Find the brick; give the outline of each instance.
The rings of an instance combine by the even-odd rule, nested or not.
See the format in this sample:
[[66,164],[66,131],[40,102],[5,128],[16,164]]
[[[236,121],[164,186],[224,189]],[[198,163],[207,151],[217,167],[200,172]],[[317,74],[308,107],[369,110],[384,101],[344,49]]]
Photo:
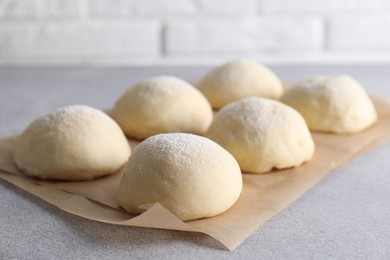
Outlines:
[[196,12],[196,0],[135,0],[133,4],[134,12],[138,14],[187,14]]
[[77,16],[79,12],[78,7],[78,0],[65,0],[67,1],[59,0],[0,0],[0,17],[5,18],[44,18],[51,17],[60,18],[73,17]]
[[129,56],[155,56],[159,55],[160,43],[160,27],[158,23],[154,22],[134,22],[118,23],[108,22],[103,24],[99,23],[87,24],[64,23],[38,24],[33,25],[29,24],[4,24],[0,25],[0,57],[5,58],[13,57],[16,58],[89,58],[118,58]]
[[22,17],[39,16],[41,12],[38,4],[34,1],[28,1],[8,0],[0,0],[0,17]]
[[390,16],[382,16],[365,17],[334,17],[329,20],[329,46],[331,50],[390,50]]
[[297,14],[306,13],[311,14],[315,13],[320,14],[326,14],[338,12],[353,12],[382,11],[385,9],[390,9],[390,1],[386,0],[318,0],[297,0],[293,1],[289,0],[263,0],[261,3],[261,11],[268,13],[280,13]]
[[257,1],[253,0],[211,0],[213,1],[207,0],[198,0],[197,2],[198,12],[210,13],[233,14],[257,13]]
[[114,0],[116,1],[108,0],[90,0],[89,2],[89,6],[90,12],[92,16],[128,16],[133,13],[133,2],[135,1],[129,0]]
[[256,13],[257,9],[256,0],[215,0],[211,1],[207,0],[118,0],[114,1],[106,0],[90,0],[89,2],[91,14],[97,16],[129,16],[133,14],[159,15],[170,14],[233,14]]
[[316,51],[322,48],[323,46],[324,33],[322,20],[310,18],[300,19],[278,18],[280,19],[265,19],[260,21],[257,27],[258,33],[255,40],[257,41],[261,49],[269,51],[297,51],[295,50],[311,52],[312,51]]
[[40,5],[42,13],[42,16],[47,17],[55,18],[62,17],[74,17],[78,15],[79,11],[79,1],[77,0],[40,0],[41,1]]
[[304,50],[308,51],[321,49],[323,40],[323,26],[321,21],[314,19],[277,19],[264,18],[260,19],[251,19],[237,22],[225,21],[177,22],[169,23],[166,29],[165,41],[166,51],[169,55],[202,53],[203,54],[213,54],[233,52],[268,51],[285,51]]
[[114,1],[106,0],[90,0],[89,2],[91,14],[95,16],[129,16],[133,14],[159,15],[172,14],[221,14],[235,14],[256,13],[257,9],[257,4],[256,0],[215,0],[211,1],[207,0],[118,0]]
[[169,24],[166,31],[166,50],[168,54],[209,53],[220,52],[220,53],[233,51],[254,50],[255,46],[251,39],[252,39],[252,32],[244,25],[240,23],[228,22],[211,21],[207,23],[183,22],[173,23]]

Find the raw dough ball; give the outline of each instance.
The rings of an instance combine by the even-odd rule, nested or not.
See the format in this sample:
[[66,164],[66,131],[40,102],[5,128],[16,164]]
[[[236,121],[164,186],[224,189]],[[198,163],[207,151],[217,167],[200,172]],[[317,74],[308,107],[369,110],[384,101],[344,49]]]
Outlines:
[[38,118],[31,123],[21,136],[18,142],[14,156],[14,160],[17,166],[27,175],[45,179],[72,180],[89,180],[98,177],[116,172],[126,163],[130,155],[130,147],[124,134],[116,122],[104,113],[99,110],[87,106],[75,105],[62,108]]
[[298,166],[312,158],[314,151],[314,143],[305,121],[299,113],[293,109],[279,102],[264,98],[256,97],[251,97],[230,104],[219,111],[216,116],[208,131],[207,136],[218,143],[232,154],[238,162],[242,171],[253,173],[261,173],[269,171],[275,168],[279,169]]
[[147,139],[136,147],[122,176],[118,193],[118,204],[131,213],[141,213],[157,202],[161,204],[182,220],[190,220],[214,216],[226,211],[235,203],[239,196],[242,188],[242,177],[239,166],[233,156],[216,143],[204,137],[188,134],[175,133],[156,135]]
[[169,76],[161,76],[141,81],[127,91],[118,101],[114,107],[112,115],[127,135],[141,139],[160,133],[177,132],[185,132],[199,134],[204,133],[210,124],[213,116],[211,107],[206,98],[195,88],[181,79]]
[[352,78],[348,76],[326,77],[328,76],[318,76],[309,79],[293,87],[286,92],[282,98],[281,101],[294,108],[302,114],[311,130],[339,133],[340,134],[356,133],[365,129],[372,125],[377,119],[376,112],[372,102],[360,84]]
[[216,68],[210,72],[202,79],[198,85],[199,90],[204,94],[214,108],[218,109],[234,101],[251,96],[259,96],[276,99],[282,95],[283,91],[283,87],[281,82],[277,76],[269,69],[255,62],[248,60],[236,60]]

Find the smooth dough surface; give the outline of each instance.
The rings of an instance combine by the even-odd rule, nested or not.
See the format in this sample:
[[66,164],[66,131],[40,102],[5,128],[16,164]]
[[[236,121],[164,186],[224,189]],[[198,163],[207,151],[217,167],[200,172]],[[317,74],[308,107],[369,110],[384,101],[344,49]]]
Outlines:
[[126,167],[122,176],[117,198],[120,206],[132,213],[141,213],[157,202],[161,204],[182,220],[190,220],[214,216],[226,211],[235,203],[241,193],[242,185],[242,177],[239,166],[233,156],[220,146],[207,138],[191,134],[177,133],[161,134],[150,137],[137,146]]
[[250,60],[241,59],[232,61],[214,69],[207,74],[199,83],[197,86],[200,91],[204,94],[214,108],[218,109],[234,101],[251,96],[260,96],[274,99],[278,99],[283,94],[283,87],[281,82],[277,76],[268,68],[255,62]]
[[299,113],[293,109],[277,101],[258,97],[251,97],[229,104],[223,108],[216,114],[215,118],[208,131],[207,136],[218,143],[232,154],[238,162],[243,172],[256,173],[261,173],[269,171],[275,168],[280,169],[298,166],[312,158],[314,151],[314,143],[305,121]]
[[205,133],[212,120],[212,109],[206,98],[194,87],[181,79],[169,76],[160,76],[139,82],[122,95],[117,102],[112,112],[112,116],[122,128],[126,135],[140,139],[144,139],[155,134],[174,132],[184,132],[198,134]]
[[17,166],[27,175],[45,179],[70,180],[88,180],[116,172],[127,162],[131,152],[129,144],[123,132],[114,120],[101,111],[87,106],[75,105],[62,108],[38,118],[31,123],[21,136],[18,142],[14,156],[14,160]]
[[282,96],[281,101],[294,108],[302,114],[311,130],[318,131],[331,132],[341,134],[347,134],[359,132],[369,127],[377,120],[377,116],[375,108],[371,100],[361,85],[355,80],[348,76],[338,76],[334,77],[322,76],[317,76],[306,80],[294,86],[290,89]]

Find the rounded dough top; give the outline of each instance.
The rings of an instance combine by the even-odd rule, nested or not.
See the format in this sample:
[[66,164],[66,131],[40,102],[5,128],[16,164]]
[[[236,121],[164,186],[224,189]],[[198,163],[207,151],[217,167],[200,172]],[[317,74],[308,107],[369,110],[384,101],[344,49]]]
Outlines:
[[310,78],[294,86],[290,89],[282,96],[281,101],[291,106],[297,110],[302,114],[311,130],[330,132],[341,134],[346,134],[359,132],[369,127],[377,120],[377,116],[374,105],[361,85],[355,80],[349,76],[342,75],[334,77],[324,76],[318,76]]
[[238,162],[243,172],[260,173],[269,171],[275,168],[279,169],[298,166],[304,162],[312,158],[314,151],[314,143],[305,121],[299,113],[293,109],[277,101],[258,97],[250,97],[230,104],[221,109],[216,115],[215,118],[208,131],[207,136],[218,143],[232,154]]
[[130,147],[126,138],[119,126],[108,116],[99,110],[87,106],[75,105],[62,108],[40,117],[33,121],[23,133],[18,141],[17,147],[14,156],[15,163],[25,174],[44,179],[75,180],[89,180],[101,176],[113,173],[119,170],[127,161],[130,155]]
[[120,97],[115,106],[112,113],[113,117],[122,128],[127,135],[140,139],[143,139],[156,134],[174,132],[184,132],[200,134],[206,131],[212,120],[212,109],[206,98],[195,88],[188,83],[178,78],[169,76],[160,76],[153,78],[144,80],[136,84]]
[[214,216],[223,212],[230,208],[239,197],[242,187],[242,178],[239,166],[233,156],[216,143],[204,137],[188,134],[175,133],[171,134],[161,134],[150,137],[137,146],[126,167],[121,180],[118,192],[118,204],[131,213],[140,213],[151,207],[154,203],[158,202],[168,209],[182,220],[190,220]]
[[251,60],[239,59],[225,64],[212,70],[199,82],[198,87],[200,91],[204,94],[214,108],[218,109],[234,101],[251,96],[260,96],[274,99],[278,99],[283,94],[283,87],[281,82],[279,79],[270,69]]

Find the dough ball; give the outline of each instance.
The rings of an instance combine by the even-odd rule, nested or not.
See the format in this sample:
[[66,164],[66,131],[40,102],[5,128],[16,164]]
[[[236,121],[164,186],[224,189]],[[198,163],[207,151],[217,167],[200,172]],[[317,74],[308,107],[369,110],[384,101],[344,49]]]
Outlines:
[[214,108],[218,109],[234,101],[251,96],[260,96],[275,99],[279,98],[283,92],[283,87],[281,82],[277,76],[268,68],[253,61],[240,59],[225,64],[216,68],[210,72],[202,79],[198,85],[199,90],[204,94]]
[[365,129],[372,125],[377,119],[376,111],[372,102],[361,85],[351,77],[347,76],[338,76],[334,77],[322,76],[317,76],[306,80],[288,90],[283,96],[281,101],[294,108],[302,114],[311,130],[337,133],[342,134],[356,133]]
[[112,115],[127,135],[140,139],[144,139],[155,134],[173,132],[185,132],[199,134],[204,133],[210,124],[213,116],[211,107],[206,98],[195,88],[181,79],[169,76],[161,76],[141,81],[127,91],[118,101],[114,107]]
[[233,156],[216,143],[204,137],[181,133],[173,133],[169,134],[161,134],[150,137],[137,146],[123,173],[118,192],[118,204],[131,213],[141,213],[151,207],[154,203],[158,202],[184,221],[215,216],[227,210],[237,201],[242,189],[242,177],[239,166]]
[[104,113],[99,110],[87,106],[75,105],[62,108],[38,118],[31,123],[21,136],[18,142],[14,156],[14,160],[17,166],[27,175],[45,179],[70,180],[88,180],[116,172],[126,163],[130,155],[130,147],[124,134],[116,122]]
[[277,101],[258,97],[250,97],[227,105],[216,114],[215,118],[208,131],[206,136],[218,143],[232,154],[238,162],[242,171],[252,173],[261,173],[269,171],[275,168],[279,169],[298,166],[312,158],[314,151],[314,143],[305,121],[299,113],[293,109]]

